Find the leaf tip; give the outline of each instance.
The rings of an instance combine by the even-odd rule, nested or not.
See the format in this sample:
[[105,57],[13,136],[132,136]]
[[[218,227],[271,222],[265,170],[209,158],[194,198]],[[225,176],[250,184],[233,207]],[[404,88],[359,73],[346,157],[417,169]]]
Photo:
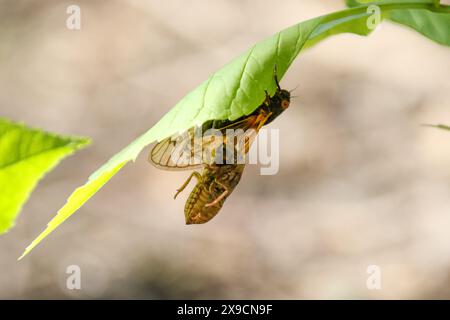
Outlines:
[[421,124],[421,126],[426,127],[437,128],[439,129],[450,130],[450,126],[449,126],[442,124]]

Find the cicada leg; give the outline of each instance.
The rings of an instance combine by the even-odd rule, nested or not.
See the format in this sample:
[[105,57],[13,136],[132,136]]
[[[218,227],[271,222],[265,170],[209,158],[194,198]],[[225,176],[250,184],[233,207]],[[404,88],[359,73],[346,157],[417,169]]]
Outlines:
[[254,129],[254,132],[250,135],[252,136],[246,136],[244,142],[244,154],[248,154],[251,145],[256,135],[264,124],[265,124],[272,114],[272,112],[261,111],[257,116],[254,122],[256,125],[256,129]]
[[258,125],[256,129],[256,132],[258,132],[264,124],[265,124],[272,114],[272,112],[267,113],[265,112],[261,112],[258,116],[255,122],[259,124]]
[[216,180],[215,181],[215,182],[224,188],[224,192],[213,201],[207,204],[205,204],[205,207],[209,207],[213,206],[217,204],[230,193],[229,188],[220,182]]
[[202,181],[202,177],[200,173],[196,171],[194,171],[183,184],[177,191],[175,195],[174,194],[174,198],[175,200],[178,195],[178,194],[182,192],[190,182],[191,180],[194,176],[196,177],[198,181]]

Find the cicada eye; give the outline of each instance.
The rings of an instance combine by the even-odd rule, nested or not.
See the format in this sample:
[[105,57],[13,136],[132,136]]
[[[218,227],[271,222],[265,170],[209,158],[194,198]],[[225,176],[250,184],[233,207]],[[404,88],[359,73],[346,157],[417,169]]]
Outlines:
[[289,107],[290,103],[288,100],[282,100],[281,105],[283,109],[285,109]]

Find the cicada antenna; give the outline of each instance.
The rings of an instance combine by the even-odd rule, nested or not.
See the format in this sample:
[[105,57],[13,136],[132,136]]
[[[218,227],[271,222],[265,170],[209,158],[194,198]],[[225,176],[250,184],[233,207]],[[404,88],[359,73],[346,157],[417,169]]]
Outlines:
[[290,93],[294,92],[300,85],[299,83],[298,85],[293,88],[294,89],[289,90]]

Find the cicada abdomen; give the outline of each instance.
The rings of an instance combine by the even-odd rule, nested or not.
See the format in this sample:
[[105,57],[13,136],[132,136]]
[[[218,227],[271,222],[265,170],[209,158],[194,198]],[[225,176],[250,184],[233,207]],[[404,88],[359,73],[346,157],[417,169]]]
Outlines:
[[201,177],[189,196],[185,206],[185,214],[186,224],[202,224],[207,222],[217,215],[226,200],[240,181],[245,165],[243,164],[225,164],[223,165],[209,165],[204,167]]

